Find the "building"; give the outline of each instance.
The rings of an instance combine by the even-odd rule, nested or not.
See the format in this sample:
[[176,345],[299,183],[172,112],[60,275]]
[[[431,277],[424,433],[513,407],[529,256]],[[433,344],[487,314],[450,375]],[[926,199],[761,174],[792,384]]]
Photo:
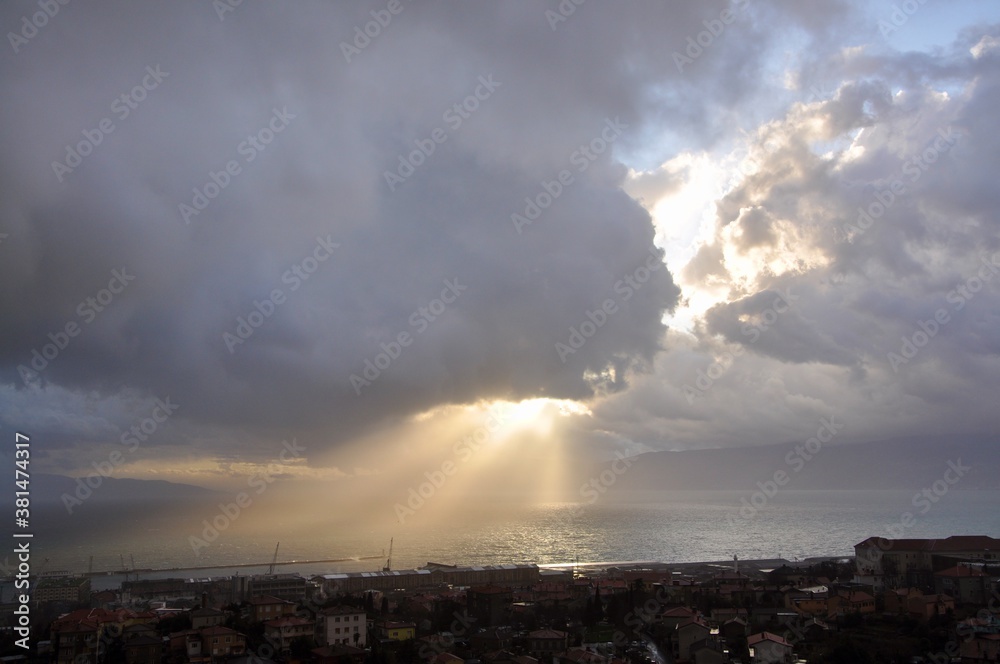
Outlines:
[[568,633],[558,630],[544,629],[530,632],[527,638],[527,648],[531,655],[538,658],[555,655],[563,652],[567,649],[568,639]]
[[297,574],[287,573],[289,574],[270,574],[243,576],[233,576],[230,580],[230,594],[232,601],[238,602],[257,596],[271,596],[294,602],[301,602],[309,595],[309,583],[305,578]]
[[160,664],[162,659],[163,639],[157,634],[156,630],[144,625],[136,625],[127,629],[123,636],[124,640],[125,658],[126,664]]
[[792,645],[780,636],[765,631],[760,633],[751,635],[747,640],[752,664],[788,664],[793,662]]
[[674,653],[677,658],[681,660],[686,660],[690,659],[692,655],[691,648],[696,643],[704,641],[709,638],[711,630],[705,622],[699,618],[692,618],[680,624],[675,628],[674,649]]
[[401,641],[410,640],[415,638],[416,625],[411,622],[400,621],[378,620],[374,625],[376,633],[380,639],[394,641]]
[[950,595],[958,604],[968,604],[985,605],[991,594],[992,579],[981,569],[966,565],[959,565],[934,573],[934,588],[936,593]]
[[190,611],[190,616],[193,629],[199,629],[223,624],[226,618],[226,614],[220,610],[212,608],[199,608]]
[[123,609],[112,611],[96,608],[73,611],[53,621],[50,629],[52,644],[58,664],[92,664],[103,658],[108,649],[131,625],[156,624],[157,616],[149,612],[137,613]]
[[263,622],[277,618],[294,615],[296,608],[294,603],[271,596],[261,596],[257,597],[252,597],[246,601],[250,608],[250,619],[255,622]]
[[312,581],[320,585],[325,593],[332,596],[358,593],[370,590],[382,591],[407,590],[448,585],[455,586],[476,586],[494,584],[509,586],[527,587],[539,581],[539,570],[537,565],[496,565],[469,567],[458,567],[429,562],[425,567],[420,569],[326,574],[313,577]]
[[471,587],[467,592],[467,605],[469,614],[476,620],[479,627],[493,627],[508,624],[513,598],[513,594],[510,589],[494,585]]
[[362,648],[367,647],[367,618],[364,611],[355,607],[345,606],[338,606],[322,610],[317,616],[315,628],[315,638],[320,645],[347,645]]
[[915,586],[925,588],[933,587],[933,573],[956,565],[960,562],[975,562],[996,564],[1000,559],[1000,539],[984,536],[952,536],[944,539],[886,539],[878,537],[871,537],[855,545],[855,557],[858,571],[854,581],[870,585],[876,589]]
[[36,585],[32,593],[33,599],[40,602],[53,601],[59,601],[77,603],[90,603],[91,582],[89,578],[68,576],[54,576],[52,577],[42,577]]
[[1000,634],[976,634],[972,638],[963,640],[960,646],[961,664],[993,664],[1000,661]]
[[265,639],[282,652],[286,652],[290,650],[293,641],[302,638],[308,639],[311,646],[314,639],[315,627],[313,621],[295,616],[287,616],[270,620],[263,622]]
[[202,653],[213,658],[225,658],[245,655],[246,649],[245,636],[235,630],[222,626],[212,626],[199,631],[202,643]]
[[828,609],[827,615],[831,617],[857,613],[864,614],[875,613],[876,608],[875,603],[875,598],[866,592],[854,590],[855,591],[840,591],[835,594],[830,596],[827,601]]

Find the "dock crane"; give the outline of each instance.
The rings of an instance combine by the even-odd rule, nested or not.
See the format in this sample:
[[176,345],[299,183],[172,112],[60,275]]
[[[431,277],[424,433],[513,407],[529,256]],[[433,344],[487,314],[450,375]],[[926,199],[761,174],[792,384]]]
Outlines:
[[268,568],[267,573],[269,575],[275,574],[275,568],[277,561],[278,552],[280,545],[280,540],[276,546],[273,558],[271,563]]
[[390,547],[388,557],[386,563],[383,569],[384,572],[388,572],[391,571],[391,567],[393,546],[393,537],[390,540]]

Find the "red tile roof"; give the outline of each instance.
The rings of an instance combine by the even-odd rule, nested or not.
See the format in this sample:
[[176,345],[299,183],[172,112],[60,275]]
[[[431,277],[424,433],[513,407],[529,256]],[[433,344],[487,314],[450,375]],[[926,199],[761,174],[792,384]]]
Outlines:
[[749,636],[747,642],[748,646],[753,646],[764,641],[770,641],[783,646],[791,647],[791,644],[783,638],[767,631]]

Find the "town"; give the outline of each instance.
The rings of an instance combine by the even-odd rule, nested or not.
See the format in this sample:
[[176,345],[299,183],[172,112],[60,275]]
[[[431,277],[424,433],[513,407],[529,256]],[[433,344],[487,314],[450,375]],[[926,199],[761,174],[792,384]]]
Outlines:
[[953,536],[943,539],[867,539],[854,545],[854,558],[714,562],[545,566],[517,564],[466,567],[430,562],[418,569],[395,570],[389,560],[381,571],[336,573],[308,577],[293,573],[275,573],[273,563],[264,573],[207,578],[128,579],[118,589],[93,591],[88,576],[44,575],[34,580],[32,592],[32,650],[15,648],[18,603],[1,604],[4,662],[167,664],[372,663],[402,662],[512,664],[554,663],[845,664],[941,663],[982,664],[1000,661],[1000,539],[984,536]]

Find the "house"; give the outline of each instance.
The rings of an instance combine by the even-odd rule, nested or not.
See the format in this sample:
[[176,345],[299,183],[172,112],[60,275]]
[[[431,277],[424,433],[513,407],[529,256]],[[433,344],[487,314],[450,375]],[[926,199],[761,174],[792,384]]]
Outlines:
[[568,633],[558,630],[544,629],[530,632],[527,638],[527,648],[532,656],[539,657],[550,656],[567,650],[568,637]]
[[199,608],[190,611],[191,624],[193,629],[198,629],[224,624],[227,615],[222,611],[212,608]]
[[827,603],[828,608],[827,615],[831,617],[857,613],[864,614],[870,614],[875,612],[875,598],[871,595],[865,592],[856,590],[842,590],[833,595],[828,598]]
[[416,625],[412,622],[381,620],[374,622],[375,631],[379,638],[395,641],[403,641],[415,638]]
[[935,616],[942,616],[955,609],[955,600],[951,596],[942,594],[924,594],[919,591],[912,590],[907,598],[907,614],[921,621],[925,621]]
[[91,583],[89,578],[83,577],[61,576],[41,577],[32,589],[32,599],[39,602],[54,601],[77,603],[89,603],[91,592]]
[[1000,661],[1000,634],[977,634],[972,638],[963,640],[960,646],[961,664],[993,664]]
[[249,607],[250,613],[250,620],[254,622],[263,622],[277,618],[294,615],[296,610],[296,605],[292,602],[275,597],[265,596],[252,597],[245,601]]
[[983,570],[966,565],[959,565],[934,573],[934,588],[936,593],[950,595],[958,604],[968,604],[985,605],[990,595],[990,577]]
[[744,639],[749,633],[749,626],[747,621],[743,618],[737,617],[723,623],[720,627],[719,631],[721,636],[727,640]]
[[124,646],[126,664],[160,664],[162,658],[163,640],[158,635],[142,634],[135,634],[125,638]]
[[698,615],[692,610],[685,607],[672,607],[665,610],[659,614],[658,619],[661,624],[669,631],[675,630],[677,626],[690,620]]
[[367,617],[364,610],[349,606],[337,606],[321,610],[316,618],[315,638],[320,645],[349,645],[364,649],[368,643],[367,628]]
[[314,638],[315,626],[313,621],[295,616],[287,616],[270,620],[264,622],[264,634],[269,643],[276,645],[281,651],[286,652],[290,650],[292,642],[297,639],[304,638],[308,639],[311,645]]
[[338,644],[335,644],[313,649],[311,652],[314,658],[315,664],[362,664],[366,661],[367,653],[363,649],[347,645]]
[[707,624],[699,618],[692,618],[687,621],[678,625],[675,629],[674,644],[674,655],[680,659],[690,659],[691,655],[691,646],[696,643],[704,640],[708,638],[711,631]]
[[201,655],[210,656],[214,659],[240,656],[246,653],[246,641],[244,635],[232,629],[222,626],[212,626],[197,631],[201,643],[200,648]]
[[471,587],[467,593],[467,605],[469,614],[476,620],[479,627],[492,627],[507,624],[509,620],[510,610],[513,599],[511,589],[494,585]]
[[907,586],[932,587],[933,576],[935,560],[954,560],[947,568],[962,560],[995,563],[1000,559],[1000,539],[984,536],[952,536],[944,539],[890,539],[871,537],[855,545],[855,556],[857,567],[856,581],[871,585],[877,590]]
[[98,655],[102,655],[113,641],[129,626],[143,624],[156,624],[157,616],[150,612],[136,613],[123,609],[112,611],[96,608],[76,610],[58,618],[51,625],[51,640],[58,664],[68,664],[97,661]]
[[690,649],[690,659],[696,664],[727,664],[731,661],[728,653],[718,639],[710,638],[698,642],[692,645]]
[[784,664],[793,662],[792,645],[781,637],[766,631],[748,636],[747,643],[750,653],[752,664]]

